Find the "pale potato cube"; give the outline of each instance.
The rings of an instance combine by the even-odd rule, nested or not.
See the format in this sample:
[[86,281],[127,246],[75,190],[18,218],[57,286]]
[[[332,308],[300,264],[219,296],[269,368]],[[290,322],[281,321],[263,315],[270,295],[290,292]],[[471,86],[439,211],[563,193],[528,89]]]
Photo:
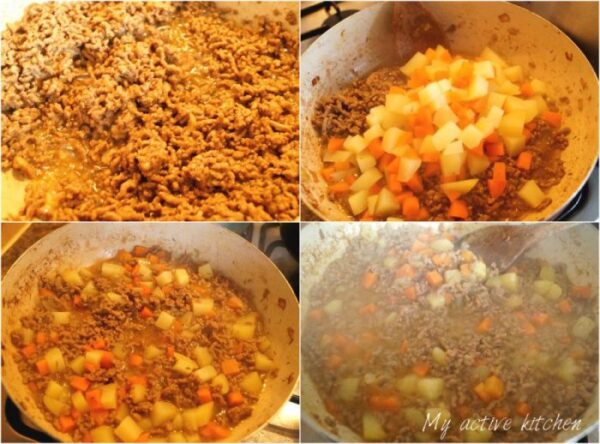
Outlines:
[[201,316],[205,315],[212,314],[214,310],[214,300],[210,298],[203,298],[192,302],[192,311],[195,316]]
[[256,352],[254,356],[255,364],[255,368],[260,371],[264,371],[267,372],[272,370],[276,368],[275,362],[262,353]]
[[163,287],[172,283],[173,281],[173,273],[169,270],[165,270],[160,273],[156,278],[156,280],[157,284],[161,287]]
[[538,79],[532,79],[530,83],[533,90],[535,94],[545,95],[547,92],[547,88],[546,83]]
[[381,179],[383,175],[379,169],[375,168],[371,168],[363,173],[359,178],[355,180],[351,186],[351,190],[355,192],[370,188]]
[[494,107],[503,108],[505,101],[508,96],[501,94],[497,92],[491,92],[488,97],[487,106],[488,113],[492,107]]
[[114,430],[115,435],[119,438],[124,442],[135,442],[139,438],[143,431],[139,425],[135,421],[131,416],[126,416]]
[[198,381],[202,382],[206,382],[210,381],[215,377],[216,377],[218,373],[214,366],[210,365],[208,365],[199,369],[194,372],[194,375]]
[[485,47],[481,54],[480,53],[480,58],[491,61],[491,62],[499,67],[503,68],[507,66],[506,62],[501,58],[498,54],[488,47]]
[[107,292],[105,295],[108,300],[117,304],[122,303],[125,301],[124,297],[120,294],[113,292]]
[[377,165],[377,161],[374,156],[366,150],[361,152],[356,155],[356,162],[361,172],[365,172],[365,171],[374,167]]
[[340,150],[332,152],[325,150],[323,157],[323,162],[330,162],[334,163],[339,162],[349,161],[353,158],[354,154],[350,151]]
[[69,389],[63,385],[53,380],[51,380],[48,384],[44,393],[48,397],[59,400],[65,402],[69,399]]
[[52,312],[53,320],[54,323],[60,325],[65,325],[69,324],[70,320],[71,312],[66,311],[64,312]]
[[449,79],[445,78],[446,79],[442,79],[437,82],[441,90],[445,93],[451,91],[453,87],[451,82]]
[[197,346],[193,351],[194,356],[196,361],[200,367],[205,367],[213,362],[213,358],[208,348],[206,347]]
[[[482,426],[477,426],[477,422],[475,425],[469,425],[474,429],[468,428],[462,431],[462,435],[465,442],[472,442],[477,443],[486,442],[490,441],[493,435],[493,431],[489,429]],[[477,421],[477,419],[473,419],[472,421]]]
[[440,128],[433,134],[432,139],[433,146],[440,151],[444,150],[449,144],[455,141],[459,138],[461,134],[461,130],[454,122],[450,121]]
[[61,274],[62,279],[69,285],[77,287],[82,287],[84,284],[83,280],[80,275],[78,271],[73,269],[68,269],[70,270],[64,270]]
[[437,399],[442,395],[444,388],[444,381],[440,378],[427,377],[420,379],[417,383],[417,392],[424,398],[430,401],[433,401]]
[[548,106],[546,102],[543,98],[542,96],[537,95],[532,98],[536,103],[537,109],[540,114],[548,110]]
[[147,264],[138,262],[138,274],[141,280],[146,281],[151,280],[153,276],[153,272],[152,270]]
[[377,125],[381,125],[386,113],[386,109],[384,105],[380,105],[370,109],[368,115],[366,119],[367,123],[370,127]]
[[343,144],[343,148],[348,151],[355,153],[359,153],[367,147],[367,143],[364,138],[360,135],[353,136],[348,136],[345,140]]
[[395,94],[390,93],[385,96],[385,106],[387,110],[400,114],[403,112],[403,107],[411,101],[408,97],[403,94]]
[[209,279],[213,277],[214,273],[210,263],[207,263],[200,266],[199,266],[198,270],[198,274],[200,278],[205,279]]
[[445,193],[451,193],[449,192],[459,193],[460,196],[467,193],[477,185],[479,179],[467,179],[461,181],[449,182],[441,184],[440,186]]
[[400,393],[406,396],[411,395],[416,393],[417,387],[417,383],[419,378],[415,373],[410,373],[401,378],[397,380],[396,384],[396,388],[400,391]]
[[498,83],[495,89],[495,92],[511,96],[521,95],[521,91],[520,87],[509,80],[505,80],[504,82]]
[[102,350],[91,350],[86,352],[85,353],[85,360],[95,365],[96,366],[100,366],[101,361],[104,353]]
[[104,262],[101,267],[101,272],[102,276],[107,277],[113,279],[117,279],[123,276],[125,272],[125,268],[122,266],[114,263]]
[[157,287],[154,288],[152,292],[152,296],[157,297],[155,298],[161,299],[164,297],[164,293],[161,288],[157,286]]
[[[418,148],[420,153],[431,152],[437,151],[433,144],[432,139],[432,135],[426,135],[421,141]],[[416,145],[416,140],[412,143]]]
[[[164,441],[157,441],[160,442],[183,443],[188,442],[186,437],[184,433],[177,431],[173,431],[168,434]],[[152,438],[148,441],[152,443]]]
[[436,110],[447,104],[446,98],[438,82],[432,82],[427,85],[419,91],[418,95],[419,99],[423,105],[427,106],[428,105],[432,107]]
[[78,374],[82,374],[84,372],[85,368],[85,361],[86,361],[84,356],[79,356],[71,361],[69,365],[69,366],[74,372]]
[[153,427],[152,420],[149,418],[145,417],[138,420],[138,424],[143,431],[146,432],[150,431]]
[[334,299],[330,301],[324,306],[324,310],[328,315],[332,316],[338,313],[342,310],[343,306],[343,302],[339,299]]
[[460,174],[461,169],[466,160],[466,154],[463,150],[463,152],[455,152],[448,154],[444,152],[441,156],[440,160],[442,173],[445,176],[451,176]]
[[240,381],[240,386],[242,390],[249,394],[254,396],[258,396],[262,390],[263,385],[262,380],[257,372],[251,372],[242,378],[241,383]]
[[[362,134],[365,141],[367,144],[371,143],[374,139],[382,138],[384,134],[384,131],[380,124],[377,124],[372,126]],[[336,153],[338,152],[347,153],[346,151],[337,151]],[[350,159],[346,159],[344,160],[348,160]]]
[[595,330],[596,326],[595,322],[591,318],[584,316],[580,316],[572,327],[572,334],[577,338],[581,339],[585,339]]
[[516,293],[519,288],[519,278],[517,274],[513,272],[509,272],[511,273],[506,273],[499,276],[500,283],[506,290],[512,293]]
[[479,156],[468,154],[467,157],[467,164],[470,176],[477,176],[484,172],[488,167],[491,163],[487,156]]
[[67,403],[57,399],[44,395],[42,400],[44,405],[50,412],[56,416],[60,416],[65,414],[69,411],[70,407]]
[[398,180],[402,182],[406,182],[410,180],[418,170],[422,164],[422,160],[420,158],[406,157],[402,157],[400,160],[400,167],[397,176]]
[[528,180],[525,184],[518,192],[518,196],[522,199],[532,208],[537,208],[543,202],[546,197],[544,193],[538,186],[534,180]]
[[446,105],[440,108],[434,113],[433,120],[434,125],[439,128],[443,127],[446,123],[451,122],[456,123],[459,119],[449,106]]
[[495,72],[494,67],[491,61],[486,60],[479,62],[475,62],[473,66],[473,74],[481,77],[485,79],[490,79],[495,77]]
[[107,443],[112,443],[116,442],[116,438],[113,432],[113,428],[105,425],[106,426],[100,426],[93,429],[90,432],[93,442],[98,443],[96,442]]
[[117,405],[117,387],[115,383],[111,384],[108,384],[101,387],[101,397],[100,402],[103,408],[108,409],[116,409]]
[[424,68],[429,62],[428,58],[421,52],[417,52],[405,65],[400,68],[401,72],[405,74],[406,76],[410,76],[412,73],[418,69]]
[[353,194],[348,198],[348,203],[354,216],[364,212],[367,208],[367,199],[369,195],[368,190],[364,189]]
[[144,352],[144,359],[148,361],[152,361],[156,359],[161,356],[163,354],[162,350],[157,347],[153,345],[149,345],[145,347]]
[[483,137],[487,137],[488,136],[494,132],[495,128],[491,121],[486,117],[481,117],[476,123],[475,125],[480,132],[482,133]]
[[416,101],[411,101],[404,107],[403,112],[404,115],[413,114],[417,112],[420,108],[421,107],[420,102]]
[[82,413],[86,412],[89,410],[89,406],[82,392],[78,391],[74,393],[73,393],[72,397],[71,397],[74,408],[78,411]]
[[216,376],[215,376],[211,382],[212,387],[217,387],[222,395],[224,395],[228,393],[230,389],[229,383],[227,378],[224,374],[220,374]]
[[489,88],[489,82],[484,78],[480,76],[474,76],[468,88],[468,96],[471,101],[478,98],[484,97],[488,94]]
[[398,145],[398,141],[404,132],[401,129],[393,127],[386,130],[383,136],[382,143],[382,149],[387,152],[389,152],[393,149]]
[[181,413],[179,411],[175,416],[172,421],[172,425],[174,429],[178,430],[183,428],[183,418]]
[[130,395],[132,402],[136,404],[145,401],[147,392],[146,386],[145,386],[141,384],[136,384],[131,387],[130,391]]
[[170,329],[174,321],[175,321],[175,317],[164,311],[162,311],[155,322],[155,326],[160,329],[165,330],[166,330]]
[[255,323],[240,322],[234,323],[232,327],[232,332],[233,336],[239,339],[244,340],[251,340],[254,336],[255,331],[256,327]]
[[469,124],[462,130],[461,134],[460,139],[465,147],[472,149],[476,147],[480,144],[483,139],[483,135],[479,129],[473,124]]
[[521,66],[517,65],[504,69],[504,73],[505,75],[511,82],[515,82],[519,83],[523,81],[523,70]]
[[501,108],[497,106],[492,106],[489,110],[487,114],[487,119],[494,128],[496,128],[500,125],[501,121],[502,118],[504,114],[504,110]]
[[178,408],[173,404],[168,402],[162,401],[156,401],[153,406],[151,414],[151,419],[153,427],[159,427],[171,420],[176,416],[178,412]]
[[175,282],[177,286],[182,287],[186,286],[189,282],[189,275],[186,269],[176,269],[175,268],[174,273]]
[[379,418],[372,413],[368,412],[364,412],[362,419],[362,434],[363,438],[367,441],[384,441],[387,435]]
[[522,150],[525,146],[526,140],[524,136],[503,136],[503,140],[506,150],[507,154],[512,157],[516,157]]
[[385,187],[379,193],[375,209],[375,215],[379,217],[385,217],[392,214],[397,213],[400,209],[400,203],[396,199],[395,195]]
[[45,358],[47,362],[49,367],[50,373],[54,373],[61,372],[65,369],[66,366],[63,355],[60,349],[56,347],[48,349],[45,354]]
[[186,356],[179,353],[175,353],[176,362],[173,367],[173,370],[178,373],[184,375],[188,375],[192,373],[192,371],[198,368],[198,366],[196,362],[190,358]]
[[374,215],[378,199],[378,195],[372,195],[367,198],[367,208],[368,214]]
[[356,377],[351,377],[347,378],[341,379],[338,383],[336,391],[338,398],[344,401],[349,402],[353,401],[357,395],[360,382],[360,378]]
[[504,107],[507,112],[520,111],[524,113],[525,122],[528,122],[532,120],[536,117],[538,113],[538,108],[536,100],[525,100],[517,97],[509,96],[506,100]]
[[525,113],[522,111],[514,111],[506,114],[502,117],[500,124],[498,128],[500,135],[505,136],[511,136],[515,137],[523,135],[524,126],[525,122]]

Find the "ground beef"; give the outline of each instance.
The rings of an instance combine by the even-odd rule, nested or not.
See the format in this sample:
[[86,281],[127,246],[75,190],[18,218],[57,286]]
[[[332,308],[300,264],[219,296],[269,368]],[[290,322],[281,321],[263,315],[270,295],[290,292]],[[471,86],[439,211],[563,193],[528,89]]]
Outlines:
[[[533,152],[532,168],[528,171],[518,169],[514,158],[502,159],[506,163],[507,187],[503,194],[497,199],[491,199],[486,182],[492,177],[493,162],[480,176],[480,180],[473,190],[462,197],[468,206],[471,220],[489,221],[494,220],[519,220],[532,209],[516,194],[526,181],[532,179],[545,191],[560,183],[565,174],[561,153],[567,147],[570,130],[566,128],[557,130],[537,117],[531,136],[524,149]],[[366,77],[355,81],[335,94],[322,98],[315,107],[312,122],[315,129],[322,137],[324,148],[331,136],[344,137],[361,133],[368,129],[366,119],[370,109],[385,103],[385,97],[391,86],[402,86],[406,79],[397,67],[387,67],[375,71]],[[438,175],[427,177],[421,175],[423,179],[423,191],[414,193],[429,213],[429,220],[446,220],[450,202],[439,186],[440,180]],[[338,193],[330,196],[351,214],[346,195]],[[551,204],[551,198],[546,198],[536,210],[541,210]]]
[[32,5],[21,21],[9,26],[2,36],[2,167],[30,180],[26,189],[25,206],[15,219],[78,220],[272,220],[290,220],[297,217],[298,171],[298,43],[296,34],[285,31],[281,23],[260,18],[257,29],[243,28],[231,21],[230,13],[210,3],[142,2],[73,2]]

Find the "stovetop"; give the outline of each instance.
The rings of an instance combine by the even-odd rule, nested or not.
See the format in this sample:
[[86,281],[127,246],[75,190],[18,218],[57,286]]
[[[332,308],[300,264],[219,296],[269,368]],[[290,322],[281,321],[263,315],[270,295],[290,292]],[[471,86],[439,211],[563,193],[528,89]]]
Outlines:
[[[373,2],[315,1],[306,1],[302,3],[301,16],[301,52],[305,51],[316,39],[330,28],[340,21],[358,11],[373,5]],[[600,200],[599,175],[599,168],[597,163],[588,181],[556,219],[562,221],[599,221],[599,204]],[[597,45],[595,52],[585,48],[584,52],[597,72]],[[519,2],[523,6],[530,9],[535,5],[528,5],[527,3]]]
[[[280,224],[274,223],[230,223],[221,225],[238,234],[253,244],[269,257],[286,278],[298,298],[298,278],[299,266],[296,260],[285,247],[280,232]],[[299,441],[300,410],[299,401],[299,387],[294,388],[294,394],[265,428],[251,435],[245,442],[260,443],[265,442],[291,443]],[[40,430],[25,416],[19,410],[2,388],[2,419],[1,442],[55,442],[55,440]],[[2,256],[2,276],[6,273],[12,264],[25,250],[39,239],[64,224],[58,224],[41,223],[31,225],[19,238]],[[298,224],[289,224],[298,229]]]

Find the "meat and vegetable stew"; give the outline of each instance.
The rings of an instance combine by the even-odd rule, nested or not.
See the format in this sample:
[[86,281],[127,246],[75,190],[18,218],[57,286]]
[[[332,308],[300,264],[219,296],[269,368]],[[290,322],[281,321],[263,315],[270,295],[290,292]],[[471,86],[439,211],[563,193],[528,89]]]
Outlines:
[[[557,414],[564,421],[578,421],[593,401],[598,380],[598,355],[597,296],[588,282],[569,281],[564,264],[521,258],[512,269],[500,275],[493,264],[485,264],[466,246],[457,247],[451,233],[422,231],[417,235],[390,228],[380,240],[367,232],[353,239],[342,255],[327,267],[320,281],[311,289],[302,345],[304,366],[315,383],[327,409],[336,420],[349,427],[368,441],[478,442],[551,441],[562,428],[557,429]],[[530,423],[540,417],[551,421],[548,430]]]
[[226,278],[214,272],[208,263],[197,266],[186,257],[174,258],[161,249],[138,246],[132,252],[120,251],[114,258],[97,263],[88,268],[68,269],[43,278],[39,285],[39,302],[34,313],[20,319],[21,328],[12,334],[12,342],[20,351],[16,359],[24,381],[47,418],[58,430],[70,434],[74,441],[95,442],[127,442],[162,441],[181,442],[212,441],[227,438],[231,429],[250,415],[265,383],[277,370],[267,334],[259,316],[244,293]]
[[281,13],[259,18],[246,27],[235,23],[233,12],[209,2],[49,2],[30,6],[22,20],[7,27],[2,36],[2,170],[29,180],[25,193],[25,205],[21,213],[10,216],[18,219],[73,220],[293,220],[298,214],[298,37],[283,24],[295,24],[296,16]]
[[560,153],[568,144],[569,129],[562,127],[561,115],[547,93],[546,84],[541,80],[527,77],[524,67],[510,64],[488,47],[474,59],[452,54],[442,46],[416,53],[403,67],[382,68],[318,103],[312,123],[323,138],[322,158],[324,165],[321,174],[328,184],[329,195],[357,219],[365,220],[516,220],[533,210],[540,210],[552,202],[544,192],[559,183],[565,175]]

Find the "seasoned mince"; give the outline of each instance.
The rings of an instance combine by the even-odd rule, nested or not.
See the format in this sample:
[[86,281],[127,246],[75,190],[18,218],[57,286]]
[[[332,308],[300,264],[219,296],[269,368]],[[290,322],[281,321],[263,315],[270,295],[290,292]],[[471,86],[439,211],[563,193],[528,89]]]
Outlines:
[[327,183],[330,198],[341,205],[349,214],[360,220],[519,220],[533,210],[540,211],[552,202],[545,193],[566,175],[561,155],[568,144],[569,129],[562,127],[561,117],[555,104],[546,93],[546,84],[538,79],[528,79],[521,66],[511,66],[488,47],[476,58],[464,58],[438,46],[416,54],[406,65],[380,68],[331,95],[321,98],[314,109],[312,124],[321,137],[323,168],[320,173]]
[[[567,276],[565,264],[522,258],[512,269],[500,274],[493,264],[485,264],[465,245],[458,247],[451,233],[426,231],[410,232],[390,228],[379,232],[382,237],[362,236],[351,239],[343,254],[326,268],[320,281],[310,289],[310,304],[303,330],[303,365],[316,385],[327,410],[340,423],[349,427],[367,441],[481,442],[552,441],[559,432],[555,429],[533,431],[520,429],[527,417],[580,419],[593,401],[598,381],[598,357],[597,296],[588,282],[571,282]],[[507,430],[490,428],[491,420],[512,422]],[[459,430],[466,419],[473,426],[471,431]],[[443,420],[451,420],[451,428],[443,435]],[[486,419],[488,424],[473,422]]]
[[113,258],[99,262],[87,268],[61,270],[41,279],[38,290],[39,301],[33,313],[20,319],[21,328],[12,334],[11,340],[20,351],[15,357],[24,382],[47,419],[60,431],[69,434],[75,442],[144,442],[150,440],[175,442],[220,440],[228,436],[232,428],[251,415],[265,383],[277,371],[263,323],[245,293],[229,280],[214,271],[208,263],[198,266],[185,257],[173,258],[163,249],[138,246],[130,252],[122,250]]
[[15,218],[58,220],[289,220],[297,217],[298,169],[298,78],[297,36],[277,20],[293,20],[280,14],[276,20],[259,18],[254,28],[237,25],[231,18],[233,13],[210,2],[50,2],[30,7],[21,21],[8,26],[2,35],[2,170],[30,180],[26,188],[25,207]]

